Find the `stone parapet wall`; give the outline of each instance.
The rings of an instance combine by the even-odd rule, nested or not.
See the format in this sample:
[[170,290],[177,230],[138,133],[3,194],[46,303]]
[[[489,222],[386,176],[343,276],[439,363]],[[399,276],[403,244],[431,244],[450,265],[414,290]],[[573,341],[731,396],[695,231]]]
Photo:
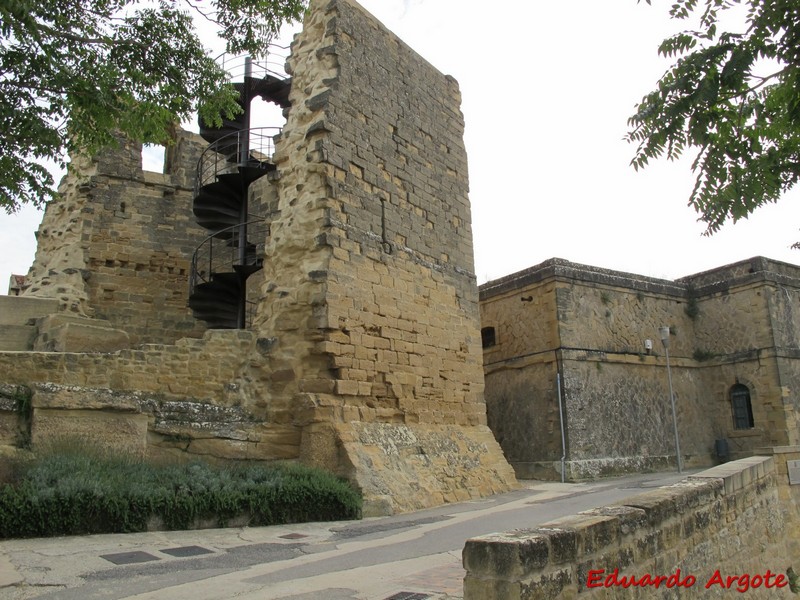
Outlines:
[[185,339],[174,345],[145,345],[138,348],[109,353],[0,352],[0,371],[4,383],[23,385],[48,383],[153,393],[176,399],[191,396],[203,401],[224,406],[240,401],[235,386],[249,362],[247,354],[255,340],[251,332],[228,331],[208,331],[202,340]]
[[484,347],[484,366],[487,374],[497,367],[501,368],[509,359],[519,360],[551,353],[560,345],[556,290],[556,284],[552,279],[531,284],[525,287],[523,294],[518,290],[508,290],[489,297],[485,290],[481,294],[480,310],[482,327],[494,329],[494,344]]
[[[649,338],[656,342],[654,353],[663,353],[658,337],[659,326],[668,325],[673,329],[671,355],[690,357],[698,350],[719,355],[756,351],[767,348],[797,349],[800,311],[795,310],[800,292],[800,271],[796,266],[760,258],[753,259],[676,281],[660,280],[552,259],[534,267],[481,286],[482,326],[491,326],[495,320],[505,326],[507,322],[552,320],[548,313],[527,315],[545,302],[556,302],[557,334],[539,330],[523,352],[542,350],[534,345],[557,340],[563,347],[638,354],[644,353],[643,340]],[[499,348],[492,348],[487,356],[500,352]],[[523,336],[528,332],[518,331],[515,336]],[[518,356],[516,348],[510,356]],[[523,299],[533,297],[527,304]]]
[[[746,582],[738,578],[732,589],[727,588],[727,576],[748,576],[748,597],[765,598],[788,592],[785,570],[791,565],[797,544],[792,538],[798,527],[797,491],[777,469],[773,457],[752,457],[723,465],[687,478],[681,483],[641,494],[614,505],[598,508],[525,529],[468,539],[462,555],[465,569],[464,600],[578,598],[650,598],[667,593],[684,593],[689,597],[727,597]],[[636,577],[637,581],[649,575],[648,581],[663,576],[657,590],[653,584],[624,587],[609,579],[610,587],[605,587],[606,577]],[[772,574],[770,590],[764,586],[768,568]],[[783,581],[785,590],[774,588],[775,583]],[[717,570],[726,586],[718,584]],[[677,580],[683,581],[683,589],[673,584]]]

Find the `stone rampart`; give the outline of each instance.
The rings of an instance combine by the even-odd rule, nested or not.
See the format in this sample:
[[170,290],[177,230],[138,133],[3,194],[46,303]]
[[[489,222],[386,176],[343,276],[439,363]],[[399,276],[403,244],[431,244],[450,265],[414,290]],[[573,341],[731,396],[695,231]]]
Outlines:
[[0,403],[0,422],[5,422],[6,435],[0,435],[0,445],[18,446],[20,437],[29,436],[35,449],[60,438],[83,438],[94,446],[110,447],[156,458],[167,455],[179,460],[202,456],[209,459],[254,460],[295,459],[299,457],[300,429],[292,424],[292,415],[273,414],[267,417],[268,408],[262,398],[247,395],[246,387],[252,368],[259,364],[260,349],[251,331],[208,331],[202,339],[184,339],[173,345],[146,345],[134,350],[123,350],[113,353],[26,352],[0,352],[1,384],[10,390],[25,389],[31,396],[26,415],[7,393],[5,403]]
[[193,318],[187,306],[189,267],[193,251],[207,233],[194,223],[191,206],[197,160],[205,142],[189,132],[177,131],[166,151],[165,173],[142,171],[141,144],[120,139],[118,147],[109,149],[91,160],[77,156],[59,188],[59,201],[49,204],[37,234],[37,254],[27,277],[23,296],[53,298],[59,301],[61,311],[106,320],[115,328],[126,332],[131,343],[171,343],[182,337],[200,337],[204,326]]
[[462,557],[467,574],[464,587],[464,600],[514,600],[587,598],[724,597],[746,590],[749,597],[772,598],[778,593],[788,593],[787,569],[797,557],[800,488],[789,485],[785,457],[797,458],[796,448],[772,457],[757,456],[722,465],[692,476],[678,484],[649,491],[614,505],[597,508],[526,529],[468,539]]
[[[798,398],[790,390],[797,388],[799,345],[800,270],[793,266],[757,258],[673,282],[600,269],[556,259],[480,287],[482,328],[493,330],[484,351],[488,421],[519,477],[560,478],[562,468],[567,479],[574,480],[624,472],[659,469],[676,462],[665,354],[659,335],[660,326],[670,326],[670,358],[683,463],[707,467],[718,461],[716,440],[726,440],[732,457],[743,457],[764,446],[797,444]],[[753,421],[751,427],[735,427],[730,393],[735,384],[749,389]],[[563,415],[558,411],[559,380]],[[565,432],[562,450],[561,417]],[[644,347],[648,338],[653,348]]]
[[[353,479],[366,494],[366,513],[410,510],[461,498],[487,495],[515,485],[514,476],[486,424],[480,344],[477,286],[474,273],[463,116],[457,82],[432,67],[353,1],[312,0],[304,27],[293,43],[288,65],[292,76],[291,107],[276,151],[278,210],[266,248],[264,283],[254,329],[270,348],[266,366],[273,373],[254,394],[267,398],[271,407],[297,407],[296,422],[303,427],[302,458]],[[252,188],[259,195],[260,180]]]

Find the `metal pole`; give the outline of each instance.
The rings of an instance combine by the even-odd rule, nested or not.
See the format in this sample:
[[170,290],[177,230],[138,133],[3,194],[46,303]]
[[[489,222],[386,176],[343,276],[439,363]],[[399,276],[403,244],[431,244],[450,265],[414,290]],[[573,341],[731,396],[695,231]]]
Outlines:
[[566,450],[565,439],[562,404],[561,381],[560,373],[557,373],[557,386],[559,410],[562,449],[561,464],[561,482],[565,483],[565,466]]
[[675,399],[674,397],[668,346],[669,346],[669,328],[661,328],[661,338],[665,348],[669,390],[669,397],[671,406],[675,441],[677,462],[678,466],[678,472],[682,474],[683,471],[678,429],[676,412]]
[[239,162],[242,178],[242,202],[240,209],[238,235],[238,262],[241,268],[239,275],[240,289],[237,324],[238,329],[245,329],[247,320],[246,311],[247,288],[246,284],[247,250],[248,194],[249,187],[247,171],[250,155],[250,113],[252,73],[252,60],[248,55],[245,59],[245,70],[243,94],[244,114],[243,128],[241,132],[239,141],[240,147]]

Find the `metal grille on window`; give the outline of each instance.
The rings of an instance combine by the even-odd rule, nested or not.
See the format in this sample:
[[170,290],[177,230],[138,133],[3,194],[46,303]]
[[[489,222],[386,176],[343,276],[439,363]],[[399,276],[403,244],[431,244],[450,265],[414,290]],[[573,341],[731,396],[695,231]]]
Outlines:
[[749,388],[742,384],[736,384],[731,389],[730,393],[733,412],[734,424],[735,429],[750,429],[754,427],[751,401]]

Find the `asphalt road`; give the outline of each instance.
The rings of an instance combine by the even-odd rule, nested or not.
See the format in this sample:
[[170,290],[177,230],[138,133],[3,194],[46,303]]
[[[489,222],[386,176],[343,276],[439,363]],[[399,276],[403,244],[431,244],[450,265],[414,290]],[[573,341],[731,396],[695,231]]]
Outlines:
[[676,482],[684,478],[676,473],[652,474],[581,484],[529,482],[524,489],[480,501],[467,502],[404,515],[353,522],[299,524],[290,526],[21,540],[0,542],[0,600],[26,600],[30,598],[69,600],[218,600],[222,599],[265,600],[411,600],[460,598],[464,572],[461,566],[461,551],[467,538],[500,531],[534,527],[550,520],[616,502],[651,488]]

